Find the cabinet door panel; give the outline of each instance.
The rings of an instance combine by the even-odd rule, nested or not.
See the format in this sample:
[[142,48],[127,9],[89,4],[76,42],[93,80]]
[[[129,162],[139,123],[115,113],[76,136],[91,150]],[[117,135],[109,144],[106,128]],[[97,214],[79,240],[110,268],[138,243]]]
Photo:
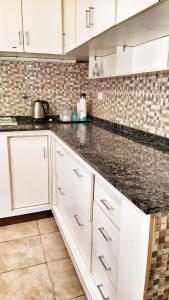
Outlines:
[[156,0],[121,0],[117,0],[117,20],[116,18],[117,23],[118,23],[130,17],[135,14],[136,14],[154,4],[160,1]]
[[76,1],[74,0],[64,0],[64,23],[64,35],[63,44],[64,52],[66,53],[76,47],[76,43],[75,45],[76,39],[76,22],[75,17],[76,19],[76,12],[75,14],[76,8]]
[[79,45],[84,43],[92,37],[92,27],[89,26],[89,10],[90,4],[91,4],[89,0],[76,0],[76,46],[80,46]]
[[37,53],[60,54],[62,53],[62,30],[61,7],[61,0],[23,0],[23,21],[24,31],[25,51],[28,52]]
[[36,206],[42,204],[46,204],[49,202],[48,195],[48,159],[47,155],[48,143],[47,137],[39,136],[33,137],[13,137],[9,138],[9,150],[10,160],[11,182],[12,208],[15,209],[26,207]]
[[91,7],[93,8],[93,12],[91,12],[93,15],[93,33],[92,31],[93,36],[94,36],[106,30],[115,24],[115,0],[108,0],[104,1],[100,0],[93,0],[92,3]]
[[23,44],[22,29],[22,25],[21,4],[21,0],[0,0],[0,51],[10,51],[19,52],[23,51]]
[[90,268],[91,258],[91,234],[92,230],[90,221],[89,221],[80,209],[76,207],[76,205],[71,209],[70,214],[70,230],[75,240],[83,258],[88,267],[89,268]]

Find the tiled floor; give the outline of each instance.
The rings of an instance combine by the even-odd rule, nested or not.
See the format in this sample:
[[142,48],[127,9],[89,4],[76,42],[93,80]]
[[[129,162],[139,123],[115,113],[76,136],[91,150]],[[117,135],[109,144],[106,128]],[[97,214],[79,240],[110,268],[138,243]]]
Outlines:
[[57,226],[53,218],[48,218],[35,221],[27,222],[20,224],[5,226],[0,227],[0,299],[5,300],[87,300],[81,285],[72,264]]

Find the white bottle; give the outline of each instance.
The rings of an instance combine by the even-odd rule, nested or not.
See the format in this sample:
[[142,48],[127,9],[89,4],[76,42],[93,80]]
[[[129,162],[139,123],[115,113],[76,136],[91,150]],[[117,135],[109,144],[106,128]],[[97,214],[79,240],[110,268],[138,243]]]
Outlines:
[[80,111],[79,115],[80,121],[85,121],[87,118],[87,110],[86,99],[86,95],[85,93],[81,93],[80,98],[80,106],[79,104]]

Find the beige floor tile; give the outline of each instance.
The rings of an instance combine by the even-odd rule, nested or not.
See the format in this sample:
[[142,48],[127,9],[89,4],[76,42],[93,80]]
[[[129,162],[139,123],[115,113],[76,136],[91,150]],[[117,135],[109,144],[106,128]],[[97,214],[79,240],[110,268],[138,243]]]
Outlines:
[[51,232],[59,231],[58,227],[54,218],[47,218],[38,220],[37,221],[40,234],[53,233]]
[[1,243],[0,244],[0,273],[18,269],[43,263],[45,262],[45,260],[42,247],[41,248],[40,236],[34,236],[36,237],[31,237],[23,239],[12,241]]
[[66,300],[74,298],[84,294],[84,292],[76,273],[71,261],[69,258],[61,260],[47,263],[50,276],[51,279],[54,287],[56,300]]
[[54,297],[51,284],[48,273],[46,265],[40,265],[36,266],[27,268],[20,270],[0,274],[0,299],[5,300],[54,300]]
[[59,232],[55,232],[53,233],[45,234],[40,236],[41,238],[42,244],[45,254],[46,261],[48,262],[65,258],[69,256],[69,255],[63,241],[61,236]]
[[26,237],[34,236],[39,234],[38,229],[38,227],[36,221],[30,221],[32,222],[27,222],[11,225],[5,226],[1,226],[0,229],[0,242],[8,241],[13,240],[20,239]]

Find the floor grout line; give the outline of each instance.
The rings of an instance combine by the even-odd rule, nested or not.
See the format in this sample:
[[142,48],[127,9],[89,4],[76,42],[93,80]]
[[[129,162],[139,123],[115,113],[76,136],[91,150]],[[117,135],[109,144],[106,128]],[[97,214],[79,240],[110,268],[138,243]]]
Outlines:
[[37,237],[41,235],[37,234],[36,235],[28,236],[24,237],[11,240],[4,241],[0,242],[0,245],[4,243],[12,242],[20,240],[28,239],[33,237]]
[[38,266],[44,265],[47,263],[45,262],[43,263],[37,264],[29,266],[19,268],[11,270],[5,272],[1,272],[0,275],[1,276],[3,274],[10,273],[11,272],[18,271],[33,267]]
[[48,234],[53,233],[57,232],[55,233],[60,233],[60,231],[52,231],[54,232],[44,233],[40,233],[33,235],[22,237],[16,239],[8,240],[0,241],[0,245],[1,244],[14,241],[21,240],[28,238],[34,237],[37,236],[47,235]]
[[36,222],[39,234],[40,236],[40,231],[38,223],[38,220],[36,220]]

